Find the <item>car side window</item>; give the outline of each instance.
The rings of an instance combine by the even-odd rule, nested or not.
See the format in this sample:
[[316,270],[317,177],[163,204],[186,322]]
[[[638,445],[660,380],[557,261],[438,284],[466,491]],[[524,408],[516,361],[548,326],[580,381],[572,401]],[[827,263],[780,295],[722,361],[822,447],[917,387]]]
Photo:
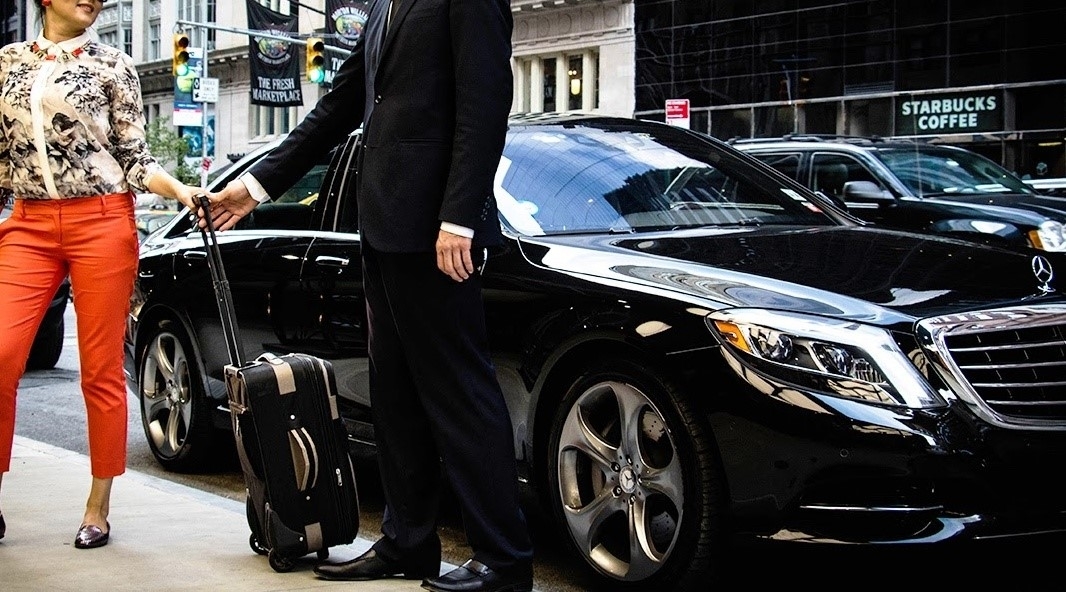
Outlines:
[[800,154],[791,153],[779,154],[751,154],[758,159],[794,180],[801,182],[799,177],[800,159]]
[[874,175],[858,160],[848,155],[825,153],[817,153],[812,156],[811,165],[811,179],[810,186],[812,190],[821,192],[826,195],[840,200],[844,199],[844,185],[849,182],[858,181],[870,181],[881,187],[882,185]]

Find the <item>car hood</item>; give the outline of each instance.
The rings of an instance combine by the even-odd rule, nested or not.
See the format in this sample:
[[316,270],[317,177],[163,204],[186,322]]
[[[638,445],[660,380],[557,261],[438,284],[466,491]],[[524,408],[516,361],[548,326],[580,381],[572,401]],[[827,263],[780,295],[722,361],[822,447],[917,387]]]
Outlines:
[[532,264],[602,283],[628,286],[642,292],[684,300],[711,310],[728,307],[761,307],[846,318],[882,325],[911,325],[917,318],[1039,300],[1061,299],[1059,293],[1043,294],[1033,270],[1032,255],[955,240],[860,227],[778,228],[709,230],[618,236],[562,236],[521,238],[523,253]]
[[[994,215],[1002,219],[1018,222],[1033,215],[1040,218],[1047,218],[1061,222],[1066,223],[1066,199],[1060,197],[1009,193],[982,193],[978,194],[938,194],[934,196],[923,198],[923,201],[940,202],[955,204],[964,204],[994,211]],[[1028,221],[1037,226],[1041,220],[1033,219]]]

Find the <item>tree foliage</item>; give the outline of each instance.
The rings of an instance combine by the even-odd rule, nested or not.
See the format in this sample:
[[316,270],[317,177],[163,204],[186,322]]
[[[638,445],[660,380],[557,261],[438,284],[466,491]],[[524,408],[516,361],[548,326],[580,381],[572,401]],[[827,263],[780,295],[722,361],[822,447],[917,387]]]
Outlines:
[[198,173],[199,159],[194,159],[190,165],[188,142],[161,118],[156,118],[146,127],[146,139],[150,151],[159,163],[181,182],[192,185],[199,185],[200,177]]

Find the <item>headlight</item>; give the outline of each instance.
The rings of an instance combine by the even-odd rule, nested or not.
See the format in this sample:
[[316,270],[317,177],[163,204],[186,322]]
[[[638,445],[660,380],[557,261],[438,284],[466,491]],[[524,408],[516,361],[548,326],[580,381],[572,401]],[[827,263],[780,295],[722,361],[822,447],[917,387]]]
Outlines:
[[724,346],[737,353],[757,370],[780,381],[822,391],[827,394],[881,404],[920,408],[939,406],[944,403],[896,344],[889,332],[876,327],[848,321],[787,312],[758,309],[732,309],[712,313],[706,317],[707,325]]
[[1066,229],[1062,223],[1055,221],[1049,220],[1040,224],[1039,228],[1029,232],[1029,239],[1031,244],[1036,248],[1051,252],[1066,252]]

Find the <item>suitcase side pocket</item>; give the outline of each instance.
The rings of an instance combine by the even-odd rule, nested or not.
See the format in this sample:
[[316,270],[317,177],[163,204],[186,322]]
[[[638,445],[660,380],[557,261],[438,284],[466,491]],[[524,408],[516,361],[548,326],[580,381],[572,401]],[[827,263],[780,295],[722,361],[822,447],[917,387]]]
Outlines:
[[299,491],[305,492],[316,486],[320,463],[317,448],[314,442],[306,428],[301,427],[289,431],[290,450],[296,479],[296,486]]

